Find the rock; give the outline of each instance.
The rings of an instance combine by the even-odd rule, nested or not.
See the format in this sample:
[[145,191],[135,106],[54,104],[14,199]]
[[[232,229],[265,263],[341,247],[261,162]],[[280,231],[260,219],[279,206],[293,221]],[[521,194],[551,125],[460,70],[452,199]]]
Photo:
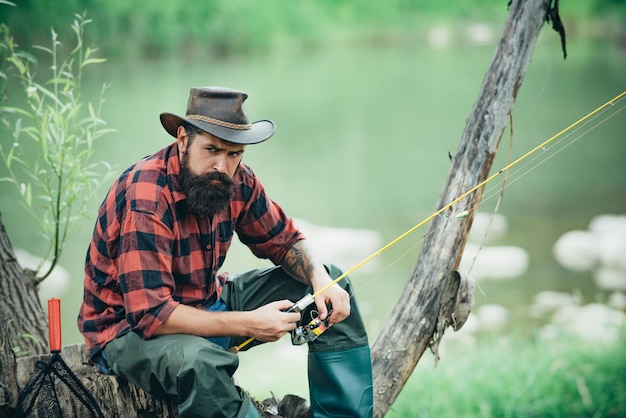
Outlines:
[[527,271],[529,264],[529,255],[524,249],[514,246],[500,246],[484,247],[481,249],[479,245],[467,242],[461,261],[459,269],[467,271],[476,279],[509,279],[521,276]]
[[508,220],[503,214],[483,213],[480,212],[475,215],[468,237],[468,239],[479,243],[484,241],[486,236],[487,241],[490,241],[500,239],[504,237],[508,231]]
[[592,232],[580,230],[573,230],[561,235],[553,247],[553,254],[558,263],[564,267],[573,271],[584,272],[590,270],[598,264],[599,260],[598,247],[598,243],[596,235]]
[[[295,219],[294,221],[311,242],[322,260],[341,266],[346,269],[359,263],[371,255],[377,252],[382,246],[382,237],[380,233],[374,230],[331,227],[314,224],[301,219]],[[362,271],[376,271],[379,260],[374,259],[361,267]]]
[[564,292],[548,291],[543,291],[536,294],[533,301],[533,305],[531,307],[531,316],[539,318],[548,314],[552,314],[561,308],[567,306],[578,306],[578,301],[572,294]]
[[481,329],[492,330],[500,330],[506,325],[509,319],[509,311],[504,306],[493,304],[487,304],[478,308],[477,315],[479,319]]

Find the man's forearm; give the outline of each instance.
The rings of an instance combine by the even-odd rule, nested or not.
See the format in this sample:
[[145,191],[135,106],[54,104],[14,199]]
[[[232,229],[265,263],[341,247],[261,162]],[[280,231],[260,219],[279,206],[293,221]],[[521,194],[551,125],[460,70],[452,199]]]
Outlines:
[[323,264],[310,245],[307,240],[301,240],[292,246],[288,251],[281,265],[284,271],[297,281],[307,285],[312,285],[316,275],[321,272],[326,272]]
[[168,318],[154,333],[155,336],[167,334],[186,334],[195,335],[203,337],[224,336],[245,336],[247,331],[243,324],[245,324],[248,313],[242,312],[208,312],[204,310],[193,307],[180,304],[175,309]]
[[300,320],[300,313],[284,313],[288,308],[292,306],[292,302],[288,300],[282,300],[265,305],[253,311],[243,311],[211,312],[193,307],[180,304],[174,310],[163,324],[154,331],[154,336],[170,334],[188,334],[202,337],[241,336],[250,336],[263,341],[275,341],[296,327],[296,322]]

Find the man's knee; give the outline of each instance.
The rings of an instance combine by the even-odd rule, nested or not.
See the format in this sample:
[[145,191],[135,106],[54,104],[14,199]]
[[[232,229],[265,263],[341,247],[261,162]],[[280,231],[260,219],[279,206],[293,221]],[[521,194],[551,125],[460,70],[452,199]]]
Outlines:
[[173,357],[169,360],[170,366],[178,369],[182,373],[194,373],[200,375],[208,375],[213,377],[217,374],[226,374],[230,378],[235,372],[239,363],[239,359],[237,355],[226,351],[220,346],[200,337],[192,344],[185,344],[178,353],[173,353]]

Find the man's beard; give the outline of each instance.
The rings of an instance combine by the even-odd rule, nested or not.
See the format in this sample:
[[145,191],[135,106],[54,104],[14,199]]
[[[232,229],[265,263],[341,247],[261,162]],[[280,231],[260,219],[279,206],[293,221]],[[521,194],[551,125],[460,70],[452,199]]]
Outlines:
[[212,172],[200,175],[196,175],[191,172],[188,166],[186,155],[183,155],[181,162],[181,167],[179,179],[182,188],[187,197],[187,204],[190,211],[196,215],[204,215],[210,217],[219,212],[227,208],[233,195],[235,188],[234,182],[228,175],[218,172]]

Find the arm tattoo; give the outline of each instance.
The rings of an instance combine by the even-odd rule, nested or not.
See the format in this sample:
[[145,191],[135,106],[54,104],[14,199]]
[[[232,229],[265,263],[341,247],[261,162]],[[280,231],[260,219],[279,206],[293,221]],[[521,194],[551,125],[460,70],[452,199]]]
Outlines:
[[303,284],[310,285],[311,281],[310,277],[317,264],[317,259],[305,241],[299,241],[289,249],[283,261],[282,266],[283,270],[293,278]]

